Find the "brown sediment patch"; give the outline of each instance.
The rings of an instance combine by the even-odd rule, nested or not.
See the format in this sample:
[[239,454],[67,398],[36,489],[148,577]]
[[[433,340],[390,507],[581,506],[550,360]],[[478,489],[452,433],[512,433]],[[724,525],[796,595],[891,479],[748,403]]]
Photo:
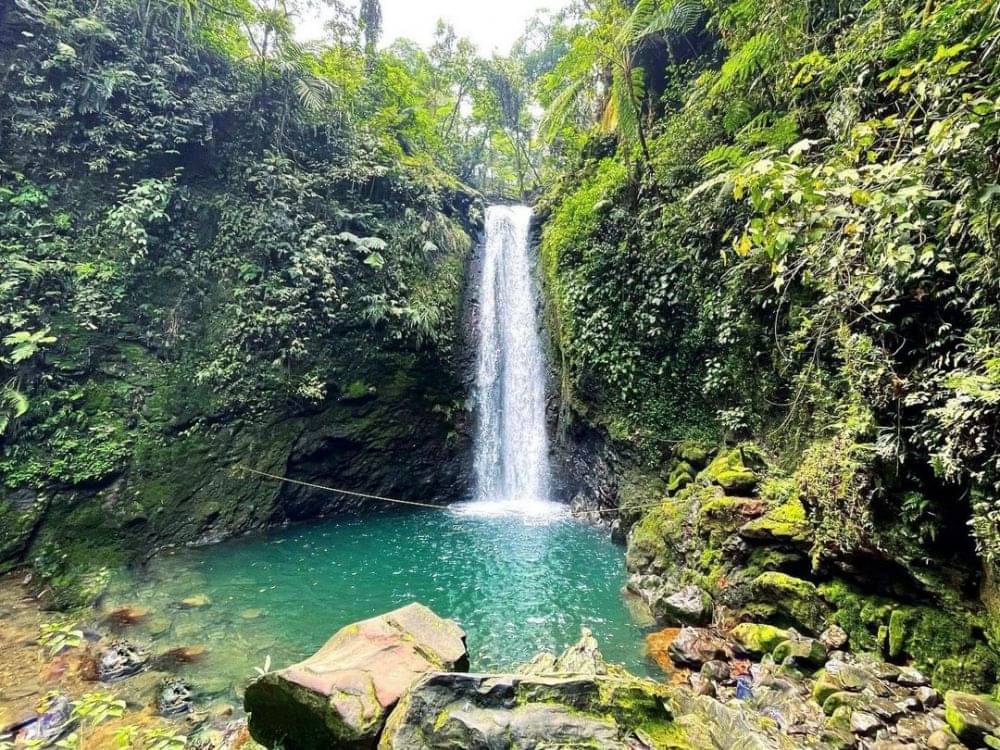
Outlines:
[[119,607],[108,613],[104,619],[105,624],[114,629],[122,629],[137,625],[148,620],[151,614],[148,609],[140,607],[127,605]]
[[667,682],[674,684],[684,684],[690,671],[675,665],[668,652],[670,646],[680,633],[681,628],[675,627],[668,627],[646,636],[647,655],[664,673],[667,677]]
[[171,649],[159,655],[154,658],[154,663],[157,668],[170,670],[179,666],[183,665],[200,663],[206,659],[208,655],[208,649],[202,646],[184,646]]

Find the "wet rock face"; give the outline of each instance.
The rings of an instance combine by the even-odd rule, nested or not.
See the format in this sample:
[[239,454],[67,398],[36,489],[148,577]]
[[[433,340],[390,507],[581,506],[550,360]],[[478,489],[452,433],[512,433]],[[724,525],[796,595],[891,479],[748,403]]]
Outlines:
[[374,748],[387,716],[407,689],[426,673],[468,668],[468,659],[464,633],[454,622],[440,618],[421,604],[412,604],[387,614],[345,627],[336,633],[316,654],[302,662],[263,676],[248,687],[245,696],[245,706],[250,715],[249,730],[257,741],[271,748],[280,744],[286,750],[326,750],[330,748]]

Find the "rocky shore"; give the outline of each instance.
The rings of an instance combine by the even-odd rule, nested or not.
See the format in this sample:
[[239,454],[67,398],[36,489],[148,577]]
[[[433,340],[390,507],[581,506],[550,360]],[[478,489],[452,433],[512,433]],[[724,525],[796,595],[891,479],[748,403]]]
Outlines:
[[769,624],[743,623],[727,633],[711,628],[679,627],[650,636],[650,652],[674,678],[665,682],[639,678],[605,662],[592,635],[585,629],[579,642],[560,655],[541,654],[513,673],[482,674],[453,671],[454,666],[467,661],[463,633],[457,625],[417,604],[341,629],[313,658],[258,678],[245,693],[252,736],[266,746],[295,750],[334,748],[394,750],[432,750],[514,748],[608,748],[626,750],[779,750],[799,748],[822,750],[963,750],[1000,746],[1000,706],[987,696],[951,691],[940,694],[921,671],[848,651],[848,635],[837,625],[813,639]]

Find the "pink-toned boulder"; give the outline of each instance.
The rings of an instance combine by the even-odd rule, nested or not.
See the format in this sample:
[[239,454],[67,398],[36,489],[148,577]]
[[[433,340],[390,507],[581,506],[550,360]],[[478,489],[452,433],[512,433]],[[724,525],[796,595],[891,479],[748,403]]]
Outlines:
[[428,672],[465,670],[469,666],[464,632],[455,622],[441,618],[425,606],[415,603],[383,615],[347,626],[340,630],[314,655],[299,663],[261,677],[247,688],[243,702],[250,715],[249,728],[254,739],[267,747],[281,746],[286,750],[317,750],[374,748],[387,716],[407,689]]

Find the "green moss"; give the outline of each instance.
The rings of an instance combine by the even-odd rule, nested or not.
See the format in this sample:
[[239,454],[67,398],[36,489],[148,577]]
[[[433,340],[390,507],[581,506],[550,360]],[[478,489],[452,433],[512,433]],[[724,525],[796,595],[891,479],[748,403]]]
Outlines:
[[740,529],[741,536],[753,540],[808,549],[811,545],[813,530],[801,501],[797,497],[793,497],[782,504],[770,510],[761,517],[750,521]]
[[681,443],[676,447],[675,452],[680,461],[685,462],[693,467],[702,468],[706,465],[711,454],[711,450],[701,443],[693,441],[686,441]]
[[760,478],[753,467],[762,465],[762,459],[758,451],[751,446],[740,446],[742,447],[719,453],[716,457],[700,475],[705,481],[720,486],[728,494],[742,494],[753,492]]
[[798,639],[794,640],[785,640],[776,647],[773,652],[774,660],[781,665],[787,661],[794,664],[818,667],[825,663],[827,656],[826,648],[818,640],[808,639]]
[[667,493],[665,484],[658,476],[640,468],[632,468],[625,472],[619,481],[618,492],[620,515],[623,523],[628,527],[635,523],[642,517],[648,513],[651,505],[664,498]]
[[666,499],[663,503],[649,511],[630,531],[627,553],[627,563],[630,570],[643,569],[650,566],[661,569],[677,564],[677,560],[682,559],[682,546],[692,506],[688,493],[683,493],[677,497]]
[[729,634],[751,657],[759,658],[770,653],[782,643],[788,639],[789,633],[786,629],[763,623],[747,623],[739,623]]
[[930,607],[897,607],[892,611],[888,624],[888,653],[891,658],[911,660],[920,668],[932,670],[934,685],[940,690],[959,689],[988,690],[996,678],[998,656],[985,642],[980,634],[978,618],[969,612],[956,612]]
[[666,490],[667,494],[674,494],[688,485],[694,480],[695,470],[691,464],[682,460],[673,468],[667,481]]
[[938,691],[959,690],[988,691],[995,688],[998,675],[998,662],[996,653],[984,644],[976,644],[970,651],[956,652],[955,657],[942,659],[933,666],[932,683]]
[[871,546],[875,525],[872,519],[869,498],[875,480],[870,466],[871,452],[857,443],[847,434],[832,439],[814,443],[805,453],[803,459],[794,476],[803,503],[811,509],[815,535],[812,554],[816,569],[825,560]]
[[790,624],[805,631],[814,633],[822,630],[829,612],[820,597],[816,586],[810,582],[776,571],[760,574],[753,582],[752,589],[754,600],[773,605],[779,614]]
[[796,553],[770,547],[757,547],[751,551],[750,557],[745,567],[750,577],[755,578],[762,573],[772,571],[787,571],[799,566],[802,561],[802,555]]
[[364,380],[355,380],[347,385],[343,391],[343,396],[348,399],[359,399],[368,396],[370,392],[370,387]]
[[864,706],[870,702],[872,697],[853,692],[839,690],[828,695],[822,702],[822,709],[827,716],[833,716],[839,709],[846,708],[850,710]]
[[720,488],[716,487],[698,488],[696,497],[699,504],[699,531],[708,538],[710,544],[720,544],[733,533],[744,525],[748,517],[759,511],[759,501],[747,498],[725,496]]
[[882,653],[884,640],[880,635],[880,630],[884,629],[893,610],[893,603],[888,599],[862,593],[841,580],[837,579],[820,585],[818,589],[821,597],[833,608],[832,620],[848,633],[851,650]]

